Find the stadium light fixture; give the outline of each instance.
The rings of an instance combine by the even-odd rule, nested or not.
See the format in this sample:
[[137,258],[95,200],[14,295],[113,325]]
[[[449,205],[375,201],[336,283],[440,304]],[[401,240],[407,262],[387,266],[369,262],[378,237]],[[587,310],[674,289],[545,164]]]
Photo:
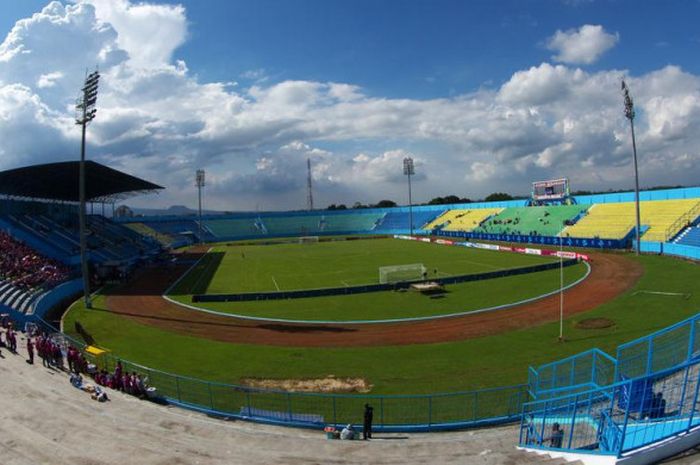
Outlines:
[[201,169],[196,171],[196,186],[198,189],[198,219],[199,217],[198,226],[198,237],[200,242],[202,242],[202,189],[205,185],[205,171]]
[[409,207],[409,227],[410,235],[413,236],[413,227],[412,204],[411,179],[411,176],[415,174],[414,163],[412,157],[407,157],[403,159],[403,170],[408,179],[408,185]]
[[638,166],[634,123],[635,114],[633,101],[629,93],[629,88],[622,78],[621,85],[621,89],[623,93],[624,101],[624,112],[625,116],[630,122],[632,140],[635,180],[635,197],[636,219],[635,235],[636,241],[636,245],[635,249],[636,255],[640,255],[640,240],[641,232],[639,186]]
[[95,71],[87,75],[76,105],[76,124],[82,127],[81,149],[79,169],[79,224],[81,267],[84,291],[84,299],[86,308],[92,308],[90,288],[90,280],[87,251],[87,246],[86,235],[87,231],[86,222],[86,191],[85,166],[86,127],[96,116],[96,106],[100,73]]

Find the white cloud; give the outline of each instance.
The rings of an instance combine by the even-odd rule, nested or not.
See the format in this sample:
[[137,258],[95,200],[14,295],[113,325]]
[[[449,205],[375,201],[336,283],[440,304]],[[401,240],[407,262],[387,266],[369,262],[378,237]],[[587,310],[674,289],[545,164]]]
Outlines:
[[127,52],[133,65],[142,68],[159,67],[170,63],[174,51],[185,42],[187,35],[186,9],[181,5],[168,5],[148,3],[133,3],[128,0],[82,0],[95,7],[97,19],[104,24],[108,24],[118,32],[116,45],[121,49]]
[[37,87],[42,88],[53,87],[59,79],[60,79],[64,76],[62,72],[57,71],[49,73],[45,74],[42,74],[39,78],[37,82]]
[[[499,87],[446,98],[419,100],[370,96],[354,83],[308,81],[257,82],[246,89],[226,82],[201,82],[185,63],[173,58],[174,49],[187,38],[185,10],[176,6],[92,0],[64,6],[55,1],[32,17],[18,22],[0,46],[0,169],[75,157],[80,133],[74,122],[74,100],[85,74],[85,63],[98,63],[102,74],[97,117],[88,130],[89,157],[168,187],[160,196],[137,199],[143,204],[191,204],[196,197],[192,176],[198,167],[208,170],[207,207],[227,210],[261,208],[297,208],[305,206],[306,159],[311,158],[316,200],[321,207],[331,203],[375,202],[384,198],[406,202],[405,178],[402,173],[402,158],[412,156],[416,162],[414,195],[418,202],[449,193],[476,199],[496,190],[525,194],[532,180],[569,175],[575,189],[629,188],[631,152],[627,122],[624,118],[618,81],[624,70],[585,71],[565,65],[544,63],[516,72]],[[636,120],[642,185],[696,183],[700,170],[700,78],[674,65],[650,73],[627,77],[639,115]],[[165,26],[158,37],[167,42],[142,51],[135,45],[161,21]],[[65,44],[82,42],[79,54]]]
[[557,61],[570,64],[590,64],[598,60],[601,55],[616,45],[619,40],[619,33],[613,34],[606,32],[602,26],[586,24],[577,29],[572,29],[565,31],[557,30],[553,36],[548,39],[547,44],[548,49],[557,52],[552,58]]

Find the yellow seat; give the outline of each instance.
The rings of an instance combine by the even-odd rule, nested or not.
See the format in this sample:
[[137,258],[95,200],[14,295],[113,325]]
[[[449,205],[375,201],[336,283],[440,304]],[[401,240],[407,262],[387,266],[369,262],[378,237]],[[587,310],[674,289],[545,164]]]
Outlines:
[[[588,210],[588,214],[579,220],[575,225],[565,228],[560,235],[564,236],[589,238],[596,237],[614,239],[624,238],[636,225],[636,215],[634,202],[626,202],[622,203],[595,204]],[[641,239],[649,241],[665,241],[677,233],[690,221],[696,217],[700,208],[700,203],[697,199],[683,200],[644,201],[640,203],[640,219],[642,226],[649,227]]]
[[468,232],[479,226],[479,224],[489,217],[500,212],[503,208],[485,208],[481,209],[454,209],[446,212],[424,227],[424,229],[434,229],[444,224],[442,229],[448,231],[463,231]]

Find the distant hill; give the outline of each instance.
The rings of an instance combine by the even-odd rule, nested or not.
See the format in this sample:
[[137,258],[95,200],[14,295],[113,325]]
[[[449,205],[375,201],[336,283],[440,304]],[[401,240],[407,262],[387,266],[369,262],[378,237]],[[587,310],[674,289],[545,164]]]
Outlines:
[[[184,216],[189,215],[197,215],[198,213],[197,209],[192,209],[182,205],[174,205],[165,209],[143,208],[130,207],[135,216],[149,216],[172,215]],[[206,215],[212,215],[230,213],[230,212],[203,209],[202,213]]]

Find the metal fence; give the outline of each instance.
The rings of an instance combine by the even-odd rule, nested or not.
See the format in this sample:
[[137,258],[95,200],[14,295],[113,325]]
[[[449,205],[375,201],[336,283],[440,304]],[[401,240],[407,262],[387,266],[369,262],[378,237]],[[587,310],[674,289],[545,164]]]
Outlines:
[[528,401],[527,384],[451,393],[416,395],[370,395],[306,393],[271,390],[213,382],[161,371],[119,358],[110,353],[95,357],[86,352],[84,343],[62,333],[45,321],[38,319],[45,331],[53,332],[66,343],[81,349],[90,362],[95,364],[97,368],[113,372],[117,362],[121,361],[124,372],[134,372],[146,377],[149,386],[156,388],[157,399],[173,404],[221,417],[233,418],[298,427],[321,428],[328,425],[362,424],[364,406],[367,402],[374,407],[374,428],[378,431],[430,431],[449,430],[519,421],[523,403]]
[[529,391],[533,398],[538,399],[565,395],[575,392],[608,385],[614,382],[616,360],[599,349],[592,349],[585,352],[557,361],[534,368],[530,366],[529,373]]
[[625,380],[608,386],[556,398],[526,403],[523,409],[519,443],[521,447],[557,451],[620,456],[646,446],[691,430],[700,426],[700,417],[697,407],[700,372],[700,361],[694,360],[673,368],[637,378]]
[[636,340],[619,346],[617,352],[617,361],[616,380],[620,380],[642,376],[675,366],[700,355],[700,341],[697,336],[700,325],[700,313],[676,324]]

